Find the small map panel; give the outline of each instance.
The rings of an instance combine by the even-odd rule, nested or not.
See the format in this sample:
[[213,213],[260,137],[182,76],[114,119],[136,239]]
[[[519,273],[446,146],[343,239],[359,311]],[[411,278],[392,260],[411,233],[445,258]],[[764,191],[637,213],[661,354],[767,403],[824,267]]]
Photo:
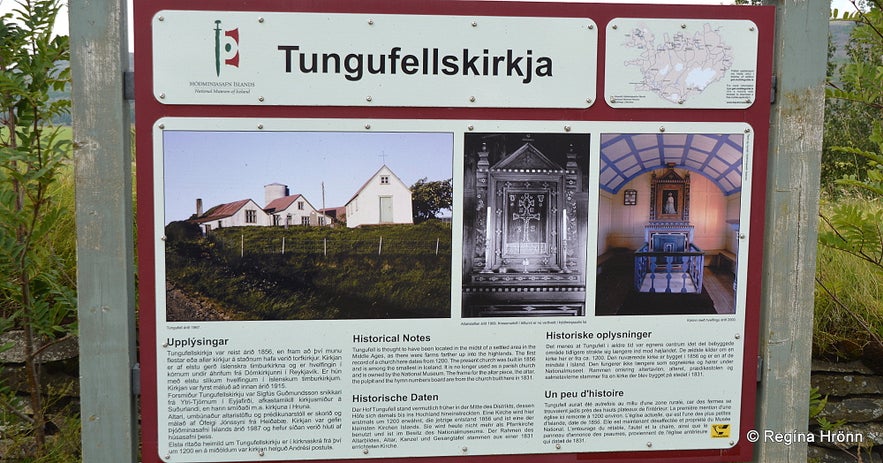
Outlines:
[[610,106],[616,108],[674,108],[745,109],[753,104],[756,94],[758,32],[755,23],[747,20],[617,18],[608,23],[606,47],[605,99]]

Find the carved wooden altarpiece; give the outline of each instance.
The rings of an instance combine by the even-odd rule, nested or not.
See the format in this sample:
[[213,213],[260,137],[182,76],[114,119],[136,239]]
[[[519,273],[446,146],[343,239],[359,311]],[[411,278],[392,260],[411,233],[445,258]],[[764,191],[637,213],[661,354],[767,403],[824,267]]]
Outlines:
[[467,230],[474,245],[471,252],[469,269],[464,276],[464,316],[525,316],[580,315],[584,313],[584,259],[585,252],[584,225],[577,218],[584,214],[583,203],[586,195],[583,191],[582,176],[576,160],[577,154],[571,147],[564,157],[566,164],[561,166],[542,153],[529,140],[491,166],[490,153],[485,144],[477,153],[474,196],[469,202],[475,204],[474,222]]

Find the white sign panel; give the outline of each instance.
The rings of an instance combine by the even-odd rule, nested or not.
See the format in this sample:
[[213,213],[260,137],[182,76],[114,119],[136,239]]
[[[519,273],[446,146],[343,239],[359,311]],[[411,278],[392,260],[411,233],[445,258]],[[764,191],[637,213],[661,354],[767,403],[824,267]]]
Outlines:
[[[732,448],[744,430],[741,421],[749,232],[747,225],[750,214],[752,130],[742,123],[671,123],[661,135],[659,123],[520,121],[402,120],[362,120],[201,119],[163,118],[154,125],[158,444],[161,459],[171,462],[271,461]],[[662,172],[667,183],[655,193],[678,196],[661,214],[684,212],[691,191],[690,221],[704,233],[689,245],[728,253],[703,280],[689,268],[704,252],[689,252],[672,264],[659,257],[679,245],[667,229],[646,263],[640,253],[616,251],[648,244],[631,230],[644,227],[651,209],[650,177]],[[395,217],[402,192],[417,204],[416,186],[452,179],[453,209],[433,213],[445,219],[417,223]],[[701,174],[714,165],[736,173],[728,183]],[[635,282],[635,269],[650,270],[650,292]],[[633,201],[623,201],[623,191],[634,190]],[[682,159],[680,168],[667,167],[672,158]],[[347,227],[350,220],[375,226]]]
[[638,108],[743,109],[753,105],[756,96],[758,33],[756,25],[750,20],[672,19],[644,18],[615,18],[607,24],[604,98],[610,106],[616,108]]
[[161,103],[193,105],[296,105],[429,107],[588,108],[595,99],[598,34],[593,20],[585,18],[560,18],[304,13],[279,13],[169,10],[157,13],[152,20],[154,95]]

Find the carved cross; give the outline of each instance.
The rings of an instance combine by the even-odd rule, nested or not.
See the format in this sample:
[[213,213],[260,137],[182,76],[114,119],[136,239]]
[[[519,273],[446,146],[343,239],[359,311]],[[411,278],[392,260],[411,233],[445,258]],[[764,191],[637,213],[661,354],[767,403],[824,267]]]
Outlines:
[[532,221],[539,221],[541,218],[541,214],[534,211],[535,202],[533,197],[525,192],[518,200],[518,211],[512,213],[512,221],[522,221],[523,225],[522,229],[523,233],[521,242],[529,242],[529,231],[531,230],[530,223]]

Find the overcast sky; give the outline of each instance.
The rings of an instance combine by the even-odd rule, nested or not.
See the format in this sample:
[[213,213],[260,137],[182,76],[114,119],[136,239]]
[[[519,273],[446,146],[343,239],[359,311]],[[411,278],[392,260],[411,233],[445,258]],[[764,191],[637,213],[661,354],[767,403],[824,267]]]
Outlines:
[[186,219],[195,212],[195,198],[203,198],[204,211],[216,205],[251,198],[264,207],[264,186],[273,183],[288,184],[291,194],[303,194],[316,209],[322,208],[322,185],[324,181],[326,207],[343,206],[384,163],[409,187],[423,177],[433,180],[445,180],[452,177],[453,149],[453,135],[449,133],[381,133],[347,132],[222,132],[164,131],[163,138],[166,206],[165,223]]

